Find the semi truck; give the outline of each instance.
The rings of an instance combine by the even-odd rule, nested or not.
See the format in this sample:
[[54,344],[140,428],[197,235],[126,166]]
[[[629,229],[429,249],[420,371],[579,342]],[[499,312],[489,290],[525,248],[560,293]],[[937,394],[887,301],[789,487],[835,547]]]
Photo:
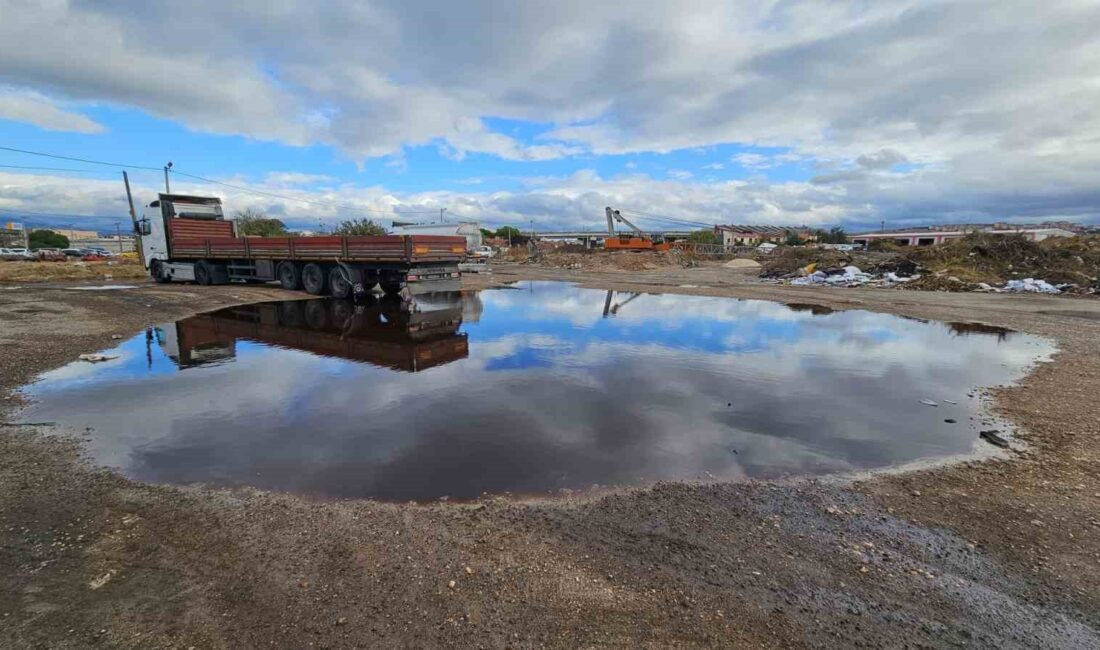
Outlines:
[[467,253],[464,237],[429,235],[245,237],[237,234],[234,221],[225,219],[220,198],[162,193],[145,207],[140,218],[133,211],[135,233],[140,241],[141,260],[152,278],[161,283],[180,281],[204,285],[228,283],[232,281],[261,282],[277,281],[287,290],[303,289],[310,294],[348,298],[358,288],[369,290],[377,284],[388,295],[408,288],[410,294],[458,290],[460,282],[459,264]]
[[147,331],[147,344],[151,345],[154,339],[164,352],[181,370],[231,361],[236,358],[238,341],[247,341],[374,365],[405,372],[417,372],[468,357],[468,335],[459,331],[462,320],[462,304],[445,301],[431,305],[433,294],[415,306],[394,296],[371,298],[364,304],[354,305],[348,300],[301,300],[243,305],[195,316]]

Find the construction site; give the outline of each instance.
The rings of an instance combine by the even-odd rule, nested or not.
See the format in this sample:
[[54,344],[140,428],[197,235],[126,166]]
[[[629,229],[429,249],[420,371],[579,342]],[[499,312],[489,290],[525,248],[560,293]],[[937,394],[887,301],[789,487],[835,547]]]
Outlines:
[[1100,110],[1100,4],[1070,0],[1033,7],[994,2],[645,2],[328,2],[0,2],[0,609],[0,649],[769,648],[1100,648]]

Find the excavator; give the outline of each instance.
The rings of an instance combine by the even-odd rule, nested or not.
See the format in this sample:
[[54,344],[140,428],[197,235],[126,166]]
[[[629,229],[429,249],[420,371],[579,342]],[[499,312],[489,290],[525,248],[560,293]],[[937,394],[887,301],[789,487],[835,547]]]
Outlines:
[[[627,219],[621,215],[620,211],[606,206],[605,211],[607,221],[608,235],[604,242],[604,250],[616,250],[639,251],[643,250],[668,251],[672,245],[661,238],[648,235]],[[634,231],[633,235],[625,234],[619,235],[615,229],[615,221],[624,224]]]

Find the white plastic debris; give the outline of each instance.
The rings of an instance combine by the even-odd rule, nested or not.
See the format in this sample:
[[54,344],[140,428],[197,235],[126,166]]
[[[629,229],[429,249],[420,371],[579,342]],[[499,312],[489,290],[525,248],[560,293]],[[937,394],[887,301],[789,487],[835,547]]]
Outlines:
[[1027,278],[1022,280],[1010,280],[1005,286],[1003,290],[1013,292],[1026,292],[1055,294],[1061,293],[1060,289],[1043,280],[1039,280],[1031,278]]
[[67,287],[69,290],[84,291],[108,291],[132,289],[137,287],[134,285],[100,285],[96,286]]
[[938,403],[930,399],[921,399],[920,402],[922,404],[934,407],[938,407]]
[[79,355],[78,359],[85,362],[96,363],[108,361],[118,358],[118,355],[107,355],[99,353],[91,353],[89,354],[83,354]]
[[911,281],[920,278],[919,274],[907,277],[902,277],[893,272],[888,272],[884,275],[884,279],[889,283],[902,283]]

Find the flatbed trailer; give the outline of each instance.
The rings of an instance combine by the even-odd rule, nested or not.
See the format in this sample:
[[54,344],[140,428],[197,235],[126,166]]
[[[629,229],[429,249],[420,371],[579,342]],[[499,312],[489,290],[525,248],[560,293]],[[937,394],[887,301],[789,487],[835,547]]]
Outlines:
[[459,289],[460,275],[458,266],[467,251],[464,237],[425,235],[237,237],[234,222],[224,219],[219,198],[168,194],[160,194],[157,200],[149,204],[135,227],[141,242],[142,260],[151,276],[158,282],[186,281],[204,285],[226,283],[233,281],[256,282],[279,281],[284,288],[291,290],[303,289],[313,295],[329,294],[341,298],[350,296],[357,284],[369,290],[376,284],[386,293],[395,293],[406,287],[415,295],[421,287],[425,291],[450,291]]

